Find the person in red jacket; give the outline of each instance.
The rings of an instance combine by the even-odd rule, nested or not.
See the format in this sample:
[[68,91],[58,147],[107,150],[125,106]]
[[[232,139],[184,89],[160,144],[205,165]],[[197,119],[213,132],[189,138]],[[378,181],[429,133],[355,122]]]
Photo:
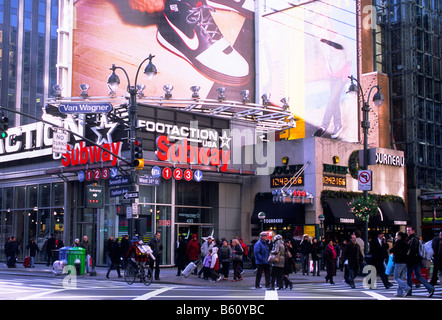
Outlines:
[[[201,245],[199,241],[197,239],[197,234],[193,234],[192,237],[187,246],[186,254],[188,258],[189,262],[193,262],[195,263],[199,258],[200,251]],[[195,268],[194,273],[195,274],[197,274],[197,268]]]

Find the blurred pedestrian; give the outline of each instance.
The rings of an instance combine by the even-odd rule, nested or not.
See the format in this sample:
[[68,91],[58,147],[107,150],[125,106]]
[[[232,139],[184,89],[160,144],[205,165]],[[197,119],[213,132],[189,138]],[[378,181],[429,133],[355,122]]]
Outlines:
[[271,251],[269,255],[277,258],[272,261],[270,261],[271,267],[270,286],[270,290],[275,290],[275,282],[279,290],[283,290],[283,276],[285,261],[285,246],[282,239],[282,236],[278,234],[275,237],[275,241]]
[[370,264],[374,266],[378,275],[379,275],[386,289],[388,289],[394,285],[389,282],[386,274],[385,273],[385,268],[384,264],[388,258],[388,251],[389,247],[385,240],[384,233],[380,230],[370,243],[370,249],[371,259]]
[[187,242],[184,236],[180,234],[179,239],[178,243],[177,241],[176,251],[175,249],[177,272],[177,276],[180,276],[182,271],[185,269],[186,265],[186,260]]
[[290,281],[289,276],[293,269],[292,268],[292,264],[290,260],[291,260],[292,256],[291,249],[290,251],[291,244],[289,240],[288,239],[285,243],[285,253],[284,266],[283,277],[284,287],[286,288],[290,288],[291,291],[293,287],[293,283]]
[[232,251],[233,273],[234,273],[232,282],[233,281],[238,281],[242,280],[242,279],[239,268],[242,260],[243,250],[238,240],[239,239],[233,239],[232,242]]
[[254,247],[254,254],[255,262],[257,269],[256,268],[255,288],[261,288],[260,284],[262,273],[264,273],[265,281],[265,287],[268,288],[270,287],[270,264],[268,260],[269,256],[269,250],[267,242],[268,235],[267,232],[260,232],[260,239],[256,243]]
[[[160,280],[160,265],[161,263],[163,246],[161,240],[161,234],[158,230],[152,239],[151,238],[148,244],[151,248],[152,249],[155,260],[151,259],[150,260],[150,266],[154,271],[154,276],[155,280]],[[155,269],[154,267],[155,264]]]
[[111,241],[108,241],[108,252],[110,261],[110,265],[107,272],[106,276],[109,280],[109,275],[111,270],[115,267],[117,271],[118,277],[118,279],[122,277],[120,273],[121,253],[121,248],[119,243],[118,238],[115,239]]
[[310,237],[306,234],[304,234],[301,242],[299,246],[300,247],[301,259],[301,266],[303,274],[304,275],[309,274],[310,260],[311,246]]
[[[186,252],[189,263],[190,262],[196,263],[199,258],[201,248],[201,244],[200,243],[197,239],[197,234],[192,234],[192,239],[188,242]],[[196,267],[193,273],[196,275],[197,273],[197,269]]]
[[311,249],[311,253],[313,264],[313,270],[312,274],[314,277],[316,273],[317,276],[320,276],[320,246],[317,238],[313,238],[312,243]]
[[[407,227],[408,241],[409,246],[410,244],[410,249],[408,253],[407,270],[407,283],[409,287],[412,287],[412,276],[413,271],[416,279],[421,282],[428,291],[427,297],[432,297],[436,288],[432,285],[421,275],[422,257],[419,256],[419,243],[420,239],[417,236],[415,232],[415,228],[411,226]],[[408,295],[412,295],[411,290]]]
[[231,260],[232,262],[232,250],[227,240],[223,239],[222,243],[222,247],[219,250],[219,251],[218,255],[220,260],[221,266],[221,274],[223,275],[224,279],[224,280],[228,280],[229,271]]
[[85,273],[89,273],[92,264],[91,257],[91,245],[89,241],[88,242],[88,238],[85,234],[83,237],[82,243],[81,241],[80,246],[81,247],[85,249]]
[[325,278],[326,282],[330,281],[330,284],[334,284],[333,277],[336,276],[337,264],[337,253],[332,240],[329,240],[327,246],[325,247],[324,254],[326,269],[327,274]]
[[128,240],[128,235],[123,235],[121,240],[120,247],[121,252],[121,256],[123,259],[122,266],[125,271],[127,265],[127,261],[124,258],[129,250],[131,243],[129,239]]
[[404,297],[411,293],[411,287],[408,286],[405,280],[406,273],[407,269],[407,254],[409,249],[409,245],[406,241],[406,234],[402,232],[396,232],[396,241],[390,251],[393,255],[393,260],[395,264],[394,272],[393,277],[397,284],[396,296],[400,297]]
[[439,250],[441,241],[442,239],[442,232],[441,232],[435,236],[432,240],[431,246],[433,250],[433,258],[432,256],[433,262],[433,270],[432,277],[430,283],[430,284],[434,286],[437,284],[438,278],[439,269],[441,261],[440,260]]
[[35,268],[35,257],[37,253],[39,250],[38,245],[36,244],[34,239],[32,237],[29,242],[27,246],[27,249],[29,249],[30,257],[30,263],[29,267],[34,268]]
[[363,256],[358,243],[356,241],[356,236],[354,233],[346,246],[343,255],[344,264],[346,264],[348,268],[348,272],[345,277],[345,282],[350,285],[351,288],[355,288],[355,284],[354,279],[358,275],[361,265],[363,261]]
[[53,234],[50,234],[46,244],[47,262],[47,266],[50,266],[54,262],[53,257],[53,250],[55,250],[56,246],[55,239]]
[[220,267],[220,263],[218,253],[218,247],[214,246],[211,250],[212,250],[211,257],[211,261],[210,265],[211,275],[212,281],[219,281],[223,278],[219,274]]

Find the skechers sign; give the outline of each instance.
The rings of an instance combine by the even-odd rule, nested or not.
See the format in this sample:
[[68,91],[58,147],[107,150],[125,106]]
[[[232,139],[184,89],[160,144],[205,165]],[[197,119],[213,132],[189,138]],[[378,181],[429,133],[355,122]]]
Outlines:
[[71,102],[69,103],[61,103],[59,106],[59,111],[62,113],[82,113],[80,114],[87,113],[109,113],[112,109],[112,104],[108,103],[90,102],[84,103],[86,102]]

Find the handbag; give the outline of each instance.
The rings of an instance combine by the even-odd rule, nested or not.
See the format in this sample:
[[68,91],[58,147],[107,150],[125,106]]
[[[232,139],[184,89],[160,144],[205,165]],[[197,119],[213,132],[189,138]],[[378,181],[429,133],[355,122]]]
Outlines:
[[394,272],[395,264],[393,260],[393,254],[390,254],[389,257],[387,265],[385,270],[385,274],[388,275],[392,275]]
[[276,254],[270,254],[268,260],[269,263],[275,263],[279,262],[280,255],[279,251],[278,254],[274,255]]

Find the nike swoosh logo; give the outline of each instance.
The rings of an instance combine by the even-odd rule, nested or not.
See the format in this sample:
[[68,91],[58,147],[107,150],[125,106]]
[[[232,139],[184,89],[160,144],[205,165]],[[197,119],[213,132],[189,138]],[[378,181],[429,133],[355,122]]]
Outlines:
[[192,38],[190,38],[177,27],[168,19],[165,13],[163,13],[163,14],[166,19],[166,20],[168,23],[172,28],[179,36],[184,42],[188,47],[189,49],[194,50],[198,49],[199,45],[199,41],[195,30]]

